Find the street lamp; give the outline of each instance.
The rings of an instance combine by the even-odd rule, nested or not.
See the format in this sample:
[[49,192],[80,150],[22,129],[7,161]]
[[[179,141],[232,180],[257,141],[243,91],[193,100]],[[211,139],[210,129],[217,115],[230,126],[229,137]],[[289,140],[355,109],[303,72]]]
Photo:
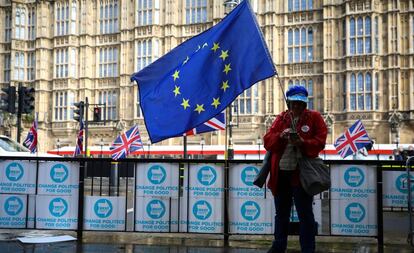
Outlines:
[[60,140],[58,138],[56,143],[57,149],[57,155],[59,155],[60,144]]
[[201,149],[201,154],[202,158],[204,158],[203,153],[203,148],[205,144],[205,141],[203,136],[200,141]]
[[262,139],[260,137],[259,135],[257,138],[258,151],[259,161],[261,157],[260,156],[261,150],[260,150],[262,142]]
[[100,149],[101,153],[100,151],[100,156],[102,159],[103,155],[103,148],[104,142],[103,144],[103,139],[102,137],[100,141],[100,145],[101,151]]
[[147,158],[151,157],[150,156],[150,150],[151,142],[149,138],[147,141]]

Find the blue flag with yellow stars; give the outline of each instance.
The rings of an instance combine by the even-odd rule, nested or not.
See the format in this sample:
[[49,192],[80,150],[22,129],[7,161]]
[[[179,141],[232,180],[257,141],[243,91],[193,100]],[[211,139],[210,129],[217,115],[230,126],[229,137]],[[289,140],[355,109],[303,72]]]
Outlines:
[[137,82],[140,94],[140,103],[148,133],[153,144],[171,137],[181,136],[189,130],[195,128],[223,111],[237,96],[257,82],[275,75],[276,71],[254,14],[247,0],[241,3],[220,22],[204,32],[186,41],[142,70],[132,75],[131,80]]

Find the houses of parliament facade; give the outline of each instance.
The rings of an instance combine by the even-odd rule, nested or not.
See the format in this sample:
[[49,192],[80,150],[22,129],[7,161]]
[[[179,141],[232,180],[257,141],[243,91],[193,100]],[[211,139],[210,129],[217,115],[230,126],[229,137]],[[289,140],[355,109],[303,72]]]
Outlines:
[[[139,103],[138,86],[130,81],[130,76],[165,54],[184,41],[218,23],[238,1],[215,0],[0,0],[0,88],[22,85],[36,89],[35,110],[38,114],[38,132],[41,152],[54,149],[58,140],[61,146],[75,146],[79,123],[73,119],[75,102],[89,100],[89,145],[110,145],[117,135],[135,124],[139,125],[143,142],[147,143],[148,136]],[[285,90],[291,85],[299,84],[305,86],[309,92],[308,108],[321,112],[329,128],[328,143],[332,144],[341,133],[358,119],[362,120],[370,136],[377,143],[414,143],[414,0],[250,0],[277,70],[278,75],[254,85],[239,96],[232,104],[232,140],[234,144],[255,145],[271,125],[277,114],[286,109],[281,86]],[[206,145],[224,145],[226,134],[222,131],[188,137],[188,144],[198,144],[202,138]],[[0,133],[16,138],[16,116],[0,111]],[[159,143],[163,145],[181,145],[184,138],[172,138]],[[31,122],[29,115],[24,117],[22,139],[26,134]],[[100,122],[93,122],[93,110],[96,106],[101,109]]]

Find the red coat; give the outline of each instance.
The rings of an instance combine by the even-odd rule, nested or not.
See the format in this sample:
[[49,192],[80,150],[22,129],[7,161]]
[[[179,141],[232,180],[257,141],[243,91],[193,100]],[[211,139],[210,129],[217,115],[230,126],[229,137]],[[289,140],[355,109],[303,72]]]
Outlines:
[[[303,138],[304,142],[300,147],[302,155],[312,158],[317,157],[324,148],[326,143],[327,133],[327,127],[320,113],[316,111],[304,109],[305,110],[299,119],[296,127],[297,133]],[[286,111],[278,115],[272,125],[264,137],[264,146],[266,150],[272,152],[271,161],[270,179],[267,185],[275,196],[277,193],[277,187],[279,167],[279,163],[287,144],[287,140],[280,137],[281,132],[287,128],[290,128],[291,124],[291,117]],[[294,184],[299,184],[299,174],[297,170],[292,182]]]

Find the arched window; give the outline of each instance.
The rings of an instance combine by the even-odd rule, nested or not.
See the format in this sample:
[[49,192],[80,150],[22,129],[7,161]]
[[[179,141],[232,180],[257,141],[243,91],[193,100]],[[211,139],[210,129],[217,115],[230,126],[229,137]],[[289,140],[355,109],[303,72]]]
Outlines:
[[313,61],[313,31],[312,27],[306,28],[300,28],[302,29],[297,28],[293,30],[291,29],[288,30],[288,63],[306,62]]
[[350,110],[356,110],[356,79],[355,74],[351,74],[350,83]]
[[358,17],[355,22],[355,18],[351,18],[349,22],[350,22],[350,54],[352,55],[359,54],[357,55],[364,54],[368,54],[372,52],[371,41],[371,17]]
[[350,21],[350,54],[355,54],[356,52],[356,37],[355,26],[355,22],[354,18],[351,18]]
[[370,72],[365,73],[361,73],[356,74],[352,73],[350,77],[350,89],[349,87],[350,95],[350,110],[357,110],[361,111],[366,110],[372,110],[373,93],[372,76]]
[[291,63],[293,62],[293,30],[291,29],[289,29],[288,34],[288,62]]
[[246,90],[238,96],[234,103],[235,107],[234,108],[234,112],[237,112],[242,115],[255,114],[259,112],[259,96],[258,85],[253,85],[252,87]]
[[118,0],[103,0],[105,1],[100,1],[100,21],[99,19],[100,27],[100,33],[103,34],[107,34],[116,33],[119,31],[118,24],[119,13],[118,12]]

